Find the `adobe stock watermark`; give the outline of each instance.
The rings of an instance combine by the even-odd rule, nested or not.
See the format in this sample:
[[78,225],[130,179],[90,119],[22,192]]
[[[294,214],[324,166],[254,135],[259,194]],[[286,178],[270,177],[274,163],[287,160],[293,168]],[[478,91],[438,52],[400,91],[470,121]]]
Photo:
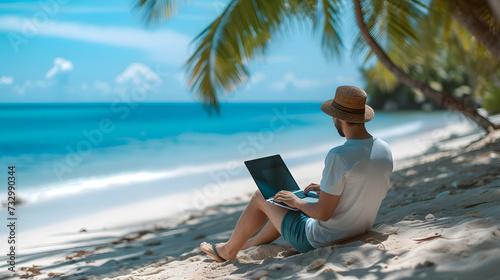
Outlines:
[[[259,155],[259,152],[263,151],[267,145],[274,141],[276,133],[282,132],[297,116],[289,114],[285,105],[283,108],[273,108],[273,115],[270,119],[267,126],[262,128],[259,132],[249,136],[237,146],[236,151],[239,155],[253,158]],[[223,170],[215,171],[211,171],[209,174],[213,181],[206,184],[201,190],[197,190],[194,195],[190,205],[181,204],[177,206],[183,211],[195,209],[200,210],[206,208],[210,202],[210,200],[219,196],[224,190],[228,188],[231,182],[231,178],[240,174],[242,170],[242,166],[233,162],[229,162]]]
[[39,34],[40,30],[48,24],[50,19],[55,17],[61,10],[61,6],[67,4],[71,0],[41,0],[37,2],[39,7],[39,8],[32,16],[27,18],[23,18],[23,22],[22,22],[20,27],[21,31],[19,33],[11,32],[8,33],[8,38],[11,46],[15,53],[19,53],[19,49],[22,44],[27,44],[29,40]]
[[[115,121],[109,118],[102,118],[97,124],[95,128],[89,130],[85,129],[81,130],[82,139],[74,145],[67,145],[65,148],[67,152],[63,161],[53,161],[51,166],[54,173],[59,181],[63,181],[64,174],[72,173],[83,161],[87,157],[91,154],[95,148],[102,144],[105,136],[113,132],[116,128]],[[161,84],[159,77],[168,77],[170,73],[161,71],[157,65],[155,75],[151,74],[144,79],[141,84],[135,85],[128,93],[115,100],[110,107],[111,112],[114,113],[119,121],[123,121],[129,116],[131,111],[139,106],[140,102],[145,100],[149,93]]]

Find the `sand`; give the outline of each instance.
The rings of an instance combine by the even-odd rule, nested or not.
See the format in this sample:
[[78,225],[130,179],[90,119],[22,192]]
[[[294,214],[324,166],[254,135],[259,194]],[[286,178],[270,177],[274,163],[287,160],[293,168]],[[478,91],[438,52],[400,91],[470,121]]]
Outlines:
[[[396,158],[396,169],[391,178],[391,188],[382,204],[372,231],[342,243],[301,254],[296,251],[281,238],[270,244],[250,248],[239,253],[236,260],[218,263],[206,256],[197,246],[203,241],[220,242],[228,239],[255,186],[249,179],[232,182],[243,186],[244,193],[236,198],[228,196],[210,204],[202,210],[193,211],[179,219],[165,218],[153,222],[120,227],[110,230],[63,233],[52,237],[52,242],[45,241],[43,246],[33,246],[18,268],[17,276],[32,279],[114,279],[118,280],[143,279],[359,279],[497,279],[500,267],[500,132],[496,132],[479,141],[471,143],[481,137],[480,132],[443,134],[419,147],[418,136],[407,142],[394,143],[393,152],[418,149],[416,153]],[[300,185],[320,181],[322,161],[295,168],[294,173]],[[82,221],[72,221],[73,229]]]

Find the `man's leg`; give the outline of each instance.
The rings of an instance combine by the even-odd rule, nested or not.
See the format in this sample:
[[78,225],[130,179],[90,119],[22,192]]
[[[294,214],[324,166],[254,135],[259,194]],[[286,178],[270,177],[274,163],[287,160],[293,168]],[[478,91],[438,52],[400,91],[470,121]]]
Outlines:
[[254,236],[248,240],[242,248],[242,250],[255,246],[258,246],[264,244],[268,244],[272,242],[281,236],[279,232],[275,227],[269,220],[262,229]]
[[[250,202],[243,212],[238,221],[234,231],[231,237],[227,243],[219,243],[216,248],[219,255],[223,258],[227,260],[235,259],[237,254],[243,247],[248,240],[263,227],[267,219],[268,218],[277,231],[281,234],[281,221],[288,210],[284,208],[271,204],[265,201],[261,193],[258,190],[253,196]],[[212,247],[209,243],[204,242],[200,245],[200,249],[216,260],[218,260]]]

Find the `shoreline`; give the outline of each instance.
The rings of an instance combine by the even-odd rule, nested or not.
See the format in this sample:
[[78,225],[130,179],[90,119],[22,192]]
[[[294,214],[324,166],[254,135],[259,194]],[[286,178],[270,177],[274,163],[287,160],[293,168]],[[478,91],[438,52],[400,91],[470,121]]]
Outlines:
[[[205,131],[190,131],[161,135],[150,135],[146,132],[137,136],[138,141],[132,141],[133,138],[117,135],[118,139],[116,143],[109,143],[95,147],[91,153],[82,159],[78,166],[56,172],[53,165],[63,163],[68,160],[68,156],[72,154],[62,148],[68,145],[73,151],[75,144],[86,139],[65,139],[70,136],[65,134],[64,142],[45,141],[40,144],[43,150],[16,148],[9,149],[1,160],[7,163],[16,163],[25,173],[23,185],[24,198],[27,204],[55,197],[68,197],[90,189],[98,191],[120,185],[125,185],[127,180],[137,180],[137,183],[146,183],[153,180],[201,171],[197,169],[218,169],[216,165],[230,161],[242,161],[254,157],[263,156],[278,151],[282,153],[309,152],[310,148],[338,144],[342,143],[331,124],[331,120],[318,113],[310,114],[306,113],[289,116],[292,121],[282,130],[268,136],[269,123],[260,116],[258,124],[244,128],[239,132],[232,129],[230,134],[217,132],[209,133]],[[377,136],[383,139],[403,137],[408,134],[413,135],[422,130],[428,130],[435,126],[440,127],[458,118],[458,115],[443,111],[429,114],[415,112],[391,114],[380,114],[380,121],[369,125]],[[390,128],[386,127],[392,119],[398,120]],[[259,138],[257,143],[250,142],[249,138]],[[210,120],[206,125],[211,125],[215,120]],[[317,137],[306,137],[309,135],[317,135]],[[107,144],[116,144],[108,148]],[[328,151],[322,151],[321,157]],[[0,199],[5,200],[3,195]]]
[[[165,217],[173,217],[183,211],[196,212],[229,199],[238,199],[246,193],[252,193],[256,187],[251,177],[247,174],[244,165],[236,166],[237,162],[232,161],[228,163],[212,164],[209,171],[222,171],[228,174],[218,178],[210,177],[211,181],[220,180],[214,184],[206,184],[203,188],[193,189],[186,192],[162,195],[158,197],[125,204],[121,204],[96,212],[92,212],[88,215],[67,221],[60,222],[47,227],[62,228],[72,228],[67,232],[75,232],[83,228],[95,230],[102,230],[106,228],[134,227],[134,224],[146,224],[165,219]],[[417,157],[423,152],[440,143],[442,139],[455,135],[471,134],[475,138],[479,137],[482,133],[474,128],[471,124],[454,123],[441,128],[416,134],[409,137],[400,137],[388,142],[393,152],[394,162],[394,169],[397,169],[406,162],[411,162],[413,157]],[[299,186],[306,186],[313,181],[318,182],[321,178],[324,158],[331,145],[325,145],[301,151],[286,152],[282,154]],[[118,217],[120,212],[126,212],[127,208],[143,209],[136,216],[129,212],[129,222],[117,222],[113,217]],[[206,166],[202,167],[192,167],[189,169],[197,174],[207,173]],[[98,223],[92,222],[90,217],[98,215],[106,218],[100,218]],[[151,182],[156,185],[164,185],[160,178]],[[164,207],[179,202],[183,202],[181,206],[171,207]],[[418,146],[415,151],[408,150],[408,146]],[[308,158],[306,163],[298,163],[303,158]],[[114,225],[110,227],[108,221],[111,220],[115,221]],[[244,172],[231,172],[230,168]],[[33,230],[42,230],[45,228],[34,228]],[[315,153],[308,157],[306,153]],[[154,209],[162,209],[162,213]],[[464,140],[458,144],[464,145]],[[435,136],[437,130],[439,135]],[[424,139],[433,139],[429,141]]]
[[[237,212],[243,209],[249,196],[256,188],[251,178],[233,180],[230,185],[242,186],[238,193],[220,191],[216,197],[209,198],[209,202],[196,209],[175,217],[165,209],[165,205],[174,204],[187,198],[194,199],[196,191],[169,198],[162,197],[140,202],[134,205],[126,205],[100,214],[101,224],[95,223],[95,217],[90,216],[46,228],[39,228],[21,237],[26,241],[23,251],[27,258],[31,259],[30,264],[42,266],[41,271],[53,271],[67,275],[79,275],[77,271],[85,267],[93,271],[100,271],[99,275],[85,274],[94,279],[99,279],[103,277],[113,277],[110,273],[118,267],[128,267],[128,272],[136,268],[161,259],[153,254],[145,255],[147,247],[159,245],[146,245],[150,242],[154,244],[169,236],[181,234],[186,235],[185,229],[206,216],[224,213],[235,219]],[[289,166],[300,187],[321,179],[321,173],[323,166],[323,159],[308,164]],[[78,261],[75,265],[62,262],[76,252],[95,252],[92,254],[109,254],[109,258],[82,266]],[[152,215],[146,219],[142,213],[136,216],[128,215],[125,223],[116,223],[116,217],[123,216],[125,208],[136,208],[145,210]],[[399,144],[394,143],[395,148],[399,145],[406,148],[411,141],[418,139],[432,136],[432,131],[403,139],[399,139]],[[162,254],[169,255],[173,258],[199,253],[194,251],[170,248],[170,252],[178,252],[174,254],[168,254],[169,250],[164,249]],[[447,126],[446,130],[450,134],[470,133],[469,128]],[[200,240],[211,235],[206,232],[193,236],[197,230],[185,238],[191,238],[191,243],[195,240]],[[212,229],[210,231],[221,239],[229,236],[231,227],[227,225],[227,230],[219,233]],[[395,160],[395,167],[400,169],[409,164],[403,158]],[[112,244],[124,238],[135,240],[143,246],[127,245],[129,241]],[[126,246],[132,246],[125,256],[135,255],[137,259],[125,261],[122,250],[126,250]],[[461,145],[469,140],[459,138],[452,141],[457,145]],[[106,221],[111,219],[115,221],[115,227],[106,227]],[[20,256],[20,266],[31,267]],[[51,257],[47,257],[43,252],[58,252]],[[51,233],[45,236],[40,236],[40,232]],[[55,263],[61,264],[54,270]],[[438,140],[434,137],[437,143],[444,143]],[[78,232],[85,227],[85,232]],[[111,266],[109,262],[117,264]],[[413,162],[422,157],[417,157]],[[471,135],[479,135],[477,132]],[[106,270],[103,266],[109,266]]]

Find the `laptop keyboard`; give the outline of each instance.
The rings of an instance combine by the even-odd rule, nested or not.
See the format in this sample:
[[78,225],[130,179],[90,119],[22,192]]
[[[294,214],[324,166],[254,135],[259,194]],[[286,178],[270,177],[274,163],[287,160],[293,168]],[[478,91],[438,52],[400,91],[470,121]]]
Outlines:
[[297,191],[293,193],[299,198],[302,199],[307,197],[301,189],[300,191]]
[[272,203],[278,204],[286,206],[289,206],[285,203],[280,201],[274,201],[273,199]]

